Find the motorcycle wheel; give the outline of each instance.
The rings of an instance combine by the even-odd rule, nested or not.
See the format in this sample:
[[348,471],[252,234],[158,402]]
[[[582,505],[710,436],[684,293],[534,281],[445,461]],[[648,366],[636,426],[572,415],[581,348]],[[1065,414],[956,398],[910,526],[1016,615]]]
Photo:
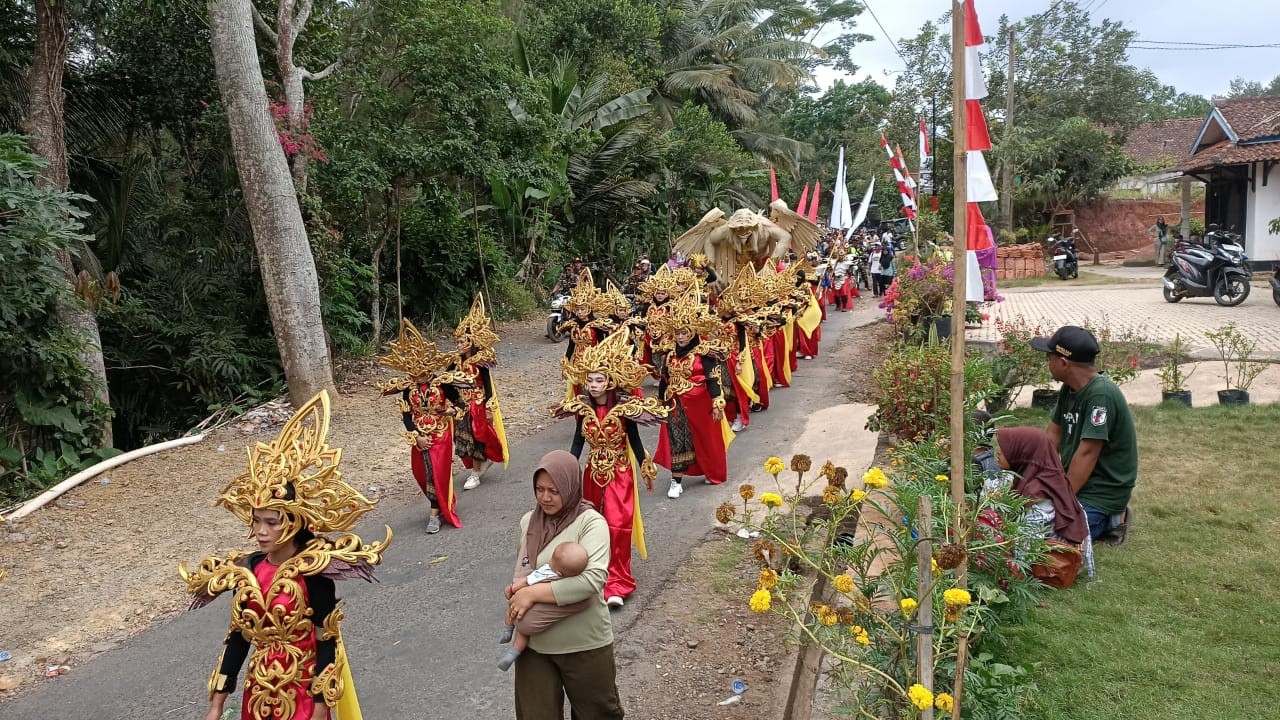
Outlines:
[[554,317],[548,317],[547,323],[546,336],[549,339],[554,343],[560,343],[564,338],[564,334],[559,331],[559,326]]
[[1071,271],[1071,279],[1078,279],[1079,275],[1078,264],[1072,266]]
[[1232,275],[1222,278],[1214,287],[1214,299],[1220,305],[1226,307],[1236,306],[1244,302],[1250,294],[1251,286],[1248,280],[1238,275]]
[[1183,299],[1183,296],[1175,294],[1169,287],[1163,287],[1163,296],[1166,302],[1171,303],[1176,303]]
[[1273,288],[1272,293],[1273,297],[1273,301],[1280,307],[1280,290]]

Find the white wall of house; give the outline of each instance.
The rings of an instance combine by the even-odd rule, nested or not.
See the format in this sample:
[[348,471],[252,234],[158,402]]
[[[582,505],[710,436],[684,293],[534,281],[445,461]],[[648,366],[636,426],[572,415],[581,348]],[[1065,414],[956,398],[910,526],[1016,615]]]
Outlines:
[[1247,253],[1251,261],[1280,261],[1280,235],[1273,235],[1268,232],[1268,226],[1273,219],[1280,218],[1280,174],[1275,167],[1266,186],[1261,185],[1262,171],[1262,163],[1257,163],[1253,169],[1254,175],[1257,179],[1256,187],[1247,195],[1246,218],[1246,234]]
[[1166,171],[1154,173],[1139,175],[1127,176],[1116,182],[1112,189],[1132,191],[1138,191],[1143,198],[1158,198],[1165,199],[1179,196],[1180,188],[1176,182],[1169,182],[1174,178],[1179,177],[1177,173]]

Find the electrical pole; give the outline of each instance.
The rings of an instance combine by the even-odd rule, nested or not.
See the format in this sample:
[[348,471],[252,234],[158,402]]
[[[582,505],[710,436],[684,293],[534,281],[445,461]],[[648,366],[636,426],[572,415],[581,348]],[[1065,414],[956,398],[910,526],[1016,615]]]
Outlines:
[[[1016,36],[1013,26],[1010,25],[1008,43],[1008,62],[1003,144],[1008,141],[1013,128],[1015,72],[1015,58]],[[1003,157],[1001,163],[1003,171],[1002,186],[1000,196],[1000,213],[1002,224],[1006,230],[1013,232],[1013,202],[1014,168],[1008,157]]]

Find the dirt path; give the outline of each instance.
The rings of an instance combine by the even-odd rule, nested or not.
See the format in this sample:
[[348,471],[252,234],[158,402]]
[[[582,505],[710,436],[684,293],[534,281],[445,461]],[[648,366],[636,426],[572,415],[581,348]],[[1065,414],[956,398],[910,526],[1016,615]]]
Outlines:
[[[198,444],[140,459],[92,480],[21,521],[0,526],[0,567],[9,571],[0,584],[4,621],[0,634],[0,651],[8,651],[13,658],[0,664],[0,698],[13,695],[6,686],[19,682],[18,692],[41,682],[48,664],[74,667],[145,629],[153,621],[186,608],[187,599],[177,573],[178,562],[196,563],[205,556],[242,548],[227,542],[245,534],[244,526],[227,511],[212,505],[222,487],[245,468],[247,446],[273,437],[280,424],[249,422],[225,427]],[[335,405],[330,442],[343,449],[343,474],[357,489],[380,501],[371,518],[387,517],[420,496],[407,471],[400,423],[394,400],[380,398],[370,382],[384,375],[372,360],[348,366]],[[559,359],[565,346],[545,341],[541,320],[500,326],[499,367],[495,373],[509,436],[513,440],[542,430],[548,422],[546,409],[560,392]]]

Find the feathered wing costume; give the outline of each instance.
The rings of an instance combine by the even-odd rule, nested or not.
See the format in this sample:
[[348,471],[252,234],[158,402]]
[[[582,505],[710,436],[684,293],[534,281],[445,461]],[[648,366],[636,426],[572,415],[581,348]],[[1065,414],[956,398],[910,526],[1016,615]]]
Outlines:
[[[236,675],[248,655],[241,718],[245,720],[309,720],[318,701],[330,706],[339,720],[360,720],[361,716],[340,630],[343,613],[333,591],[333,580],[355,578],[369,581],[393,535],[388,526],[384,540],[367,544],[349,530],[374,504],[345,482],[338,467],[342,450],[326,445],[331,406],[325,390],[301,407],[272,442],[259,443],[248,451],[248,470],[226,486],[216,502],[249,524],[254,510],[278,510],[283,524],[282,541],[288,541],[304,528],[318,535],[277,568],[267,561],[265,553],[234,553],[206,558],[193,573],[180,564],[179,571],[193,597],[192,608],[205,606],[223,592],[232,591],[231,628],[222,657],[209,682],[209,694],[232,691]],[[345,533],[333,539],[320,533]]]
[[758,267],[764,260],[784,258],[790,250],[801,256],[817,247],[820,234],[816,224],[790,210],[782,200],[771,203],[769,217],[748,209],[740,209],[727,219],[722,210],[715,208],[705,214],[699,223],[676,239],[675,249],[686,255],[704,254],[720,274],[714,286],[718,292],[732,280],[728,273],[746,262]]

